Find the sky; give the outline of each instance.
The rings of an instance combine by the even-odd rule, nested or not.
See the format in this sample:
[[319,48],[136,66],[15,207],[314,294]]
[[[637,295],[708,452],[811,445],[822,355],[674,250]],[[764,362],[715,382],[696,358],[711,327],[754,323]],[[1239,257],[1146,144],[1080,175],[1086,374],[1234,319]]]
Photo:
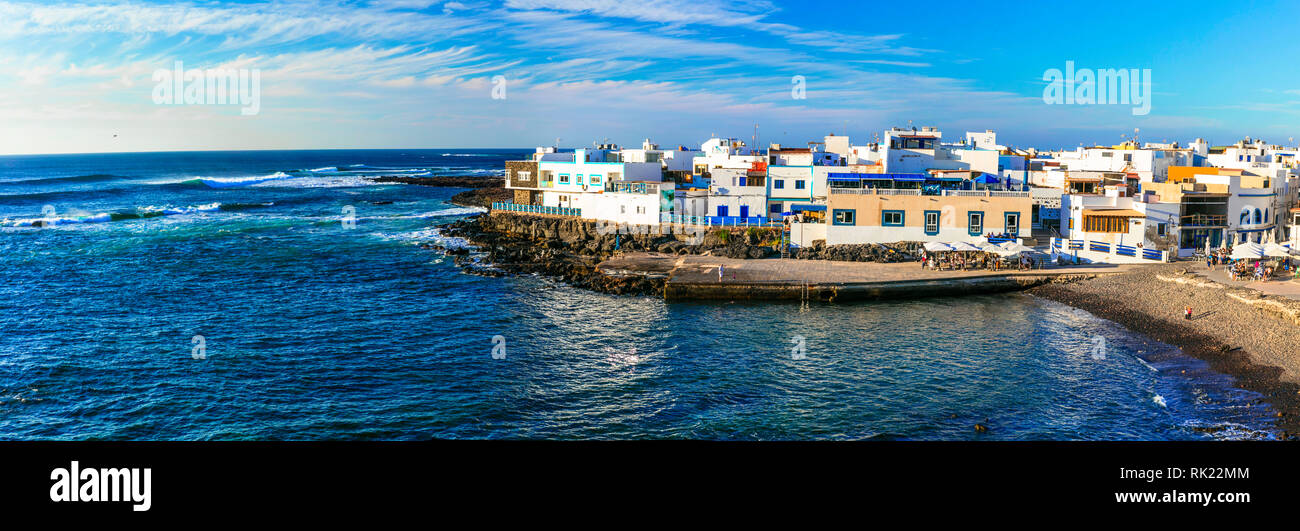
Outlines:
[[[1217,2],[1185,1],[1172,8],[1128,3],[1114,9],[1074,2],[943,2],[613,0],[370,0],[319,2],[0,2],[0,154],[265,149],[434,148],[585,146],[607,141],[635,147],[646,137],[662,146],[697,145],[714,135],[752,140],[796,146],[834,132],[863,145],[892,126],[938,126],[949,141],[968,131],[996,130],[1001,144],[1047,149],[1122,142],[1136,130],[1141,141],[1189,141],[1199,136],[1224,145],[1248,136],[1282,144],[1300,135],[1300,71],[1292,63],[1300,49],[1285,24],[1300,15],[1300,2],[1251,2],[1226,10]],[[1136,69],[1150,72],[1149,113],[1134,115],[1135,104],[1049,104],[1043,99],[1049,69],[1065,70],[1068,61],[1078,69]],[[245,116],[240,105],[160,105],[157,70],[172,70],[178,60],[188,69],[238,69],[259,75],[258,113]]]

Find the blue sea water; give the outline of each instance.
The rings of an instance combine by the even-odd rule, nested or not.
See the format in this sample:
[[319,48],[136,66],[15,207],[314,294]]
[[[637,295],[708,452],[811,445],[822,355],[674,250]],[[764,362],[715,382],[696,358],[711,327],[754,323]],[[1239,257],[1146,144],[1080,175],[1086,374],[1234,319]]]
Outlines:
[[[1273,438],[1269,406],[1180,351],[1073,308],[1023,294],[856,304],[669,303],[652,297],[620,297],[575,289],[545,278],[470,276],[420,243],[448,241],[436,227],[477,212],[448,202],[457,189],[372,183],[376,175],[490,175],[526,152],[506,150],[373,150],[24,156],[0,157],[0,439],[136,440],[524,438],[561,439],[1143,439]],[[795,360],[795,335],[803,338],[805,356]]]

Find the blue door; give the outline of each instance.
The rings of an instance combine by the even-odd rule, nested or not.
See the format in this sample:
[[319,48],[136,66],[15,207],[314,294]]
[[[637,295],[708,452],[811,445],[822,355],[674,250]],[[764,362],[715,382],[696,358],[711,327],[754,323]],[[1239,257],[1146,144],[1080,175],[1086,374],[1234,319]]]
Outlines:
[[749,208],[747,205],[743,205],[739,207],[740,209],[740,217],[743,218],[748,218],[749,216]]
[[728,216],[728,206],[722,205],[717,206],[719,217],[724,217]]

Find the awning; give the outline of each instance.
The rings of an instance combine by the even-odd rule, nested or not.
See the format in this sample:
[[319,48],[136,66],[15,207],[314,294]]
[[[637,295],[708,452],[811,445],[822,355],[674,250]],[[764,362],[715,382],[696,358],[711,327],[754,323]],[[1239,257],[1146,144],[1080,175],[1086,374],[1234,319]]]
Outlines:
[[890,174],[881,174],[883,178],[896,181],[917,182],[924,182],[927,178],[925,175],[921,174],[888,173]]
[[792,212],[806,211],[815,212],[822,212],[826,211],[826,205],[798,204],[794,204],[790,206]]
[[830,173],[828,176],[828,181],[836,181],[857,182],[864,178],[863,174],[839,173]]
[[1001,182],[999,178],[987,173],[986,172],[973,180],[977,183],[984,184],[996,184]]
[[1139,217],[1145,217],[1145,214],[1131,209],[1083,209],[1083,215],[1088,216],[1115,217],[1124,217],[1128,218]]
[[1064,180],[1071,182],[1100,182],[1102,177],[1096,176],[1086,176],[1078,177],[1066,176]]

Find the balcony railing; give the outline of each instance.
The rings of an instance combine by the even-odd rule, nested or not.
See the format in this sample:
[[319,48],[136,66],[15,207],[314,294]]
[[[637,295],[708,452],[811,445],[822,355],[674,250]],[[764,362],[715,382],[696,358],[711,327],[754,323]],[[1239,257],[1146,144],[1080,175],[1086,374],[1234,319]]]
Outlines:
[[1186,226],[1211,227],[1223,226],[1227,225],[1227,215],[1214,215],[1196,214],[1181,216],[1181,225]]
[[967,197],[1000,197],[1023,198],[1029,198],[1031,193],[1027,191],[1008,191],[986,190],[944,190],[942,195],[946,196]]
[[524,205],[507,202],[493,202],[491,210],[498,211],[547,215],[581,217],[581,209],[568,207],[554,207],[538,205]]
[[921,189],[899,189],[877,188],[829,188],[830,194],[848,194],[871,195],[903,195],[914,196],[921,195]]
[[759,217],[715,216],[691,216],[675,215],[665,212],[660,215],[661,223],[700,226],[739,227],[766,227],[783,225],[782,221],[778,219]]

